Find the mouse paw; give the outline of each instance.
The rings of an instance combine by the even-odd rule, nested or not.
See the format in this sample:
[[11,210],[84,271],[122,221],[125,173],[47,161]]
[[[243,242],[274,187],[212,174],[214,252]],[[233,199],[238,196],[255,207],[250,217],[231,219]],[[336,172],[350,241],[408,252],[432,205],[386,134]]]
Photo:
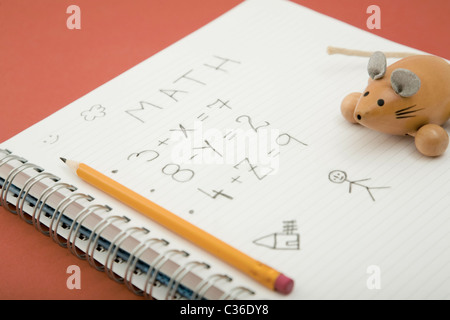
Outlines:
[[361,96],[361,93],[355,92],[348,94],[343,100],[341,104],[341,112],[344,118],[351,123],[357,123],[357,122],[354,118],[354,111],[359,100]]
[[445,151],[449,143],[449,137],[445,129],[438,125],[432,124],[426,124],[420,128],[417,132],[415,136],[415,144],[417,149],[424,155],[433,157],[442,155]]

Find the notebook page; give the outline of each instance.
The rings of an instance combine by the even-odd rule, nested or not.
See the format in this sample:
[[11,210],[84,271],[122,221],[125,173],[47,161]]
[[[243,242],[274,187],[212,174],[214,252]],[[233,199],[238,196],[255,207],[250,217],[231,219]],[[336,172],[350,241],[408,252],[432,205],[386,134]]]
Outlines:
[[363,90],[368,79],[366,58],[328,56],[325,48],[330,45],[374,51],[414,51],[289,2],[252,0],[245,2],[208,25],[145,61],[1,145],[44,167],[67,181],[71,181],[101,202],[124,211],[123,206],[73,177],[59,160],[60,156],[85,162],[183,218],[257,259],[293,278],[296,284],[293,293],[285,297],[270,291],[211,256],[189,245],[137,213],[127,212],[135,221],[161,233],[220,270],[232,274],[236,283],[242,283],[256,292],[258,298],[282,299],[339,298],[449,298],[449,234],[450,220],[448,216],[450,177],[448,153],[437,159],[423,158],[416,150],[412,138],[390,136],[347,123],[340,114],[340,103],[347,93]]

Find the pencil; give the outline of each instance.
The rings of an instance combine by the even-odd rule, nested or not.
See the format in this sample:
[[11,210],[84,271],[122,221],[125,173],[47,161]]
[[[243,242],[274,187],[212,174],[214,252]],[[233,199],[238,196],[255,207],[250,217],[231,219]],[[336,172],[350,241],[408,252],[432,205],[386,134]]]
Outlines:
[[79,178],[123,203],[160,224],[222,260],[240,270],[252,278],[268,288],[283,294],[287,294],[291,292],[294,285],[294,281],[280,272],[256,260],[176,215],[139,194],[126,187],[85,164],[76,161],[60,158]]

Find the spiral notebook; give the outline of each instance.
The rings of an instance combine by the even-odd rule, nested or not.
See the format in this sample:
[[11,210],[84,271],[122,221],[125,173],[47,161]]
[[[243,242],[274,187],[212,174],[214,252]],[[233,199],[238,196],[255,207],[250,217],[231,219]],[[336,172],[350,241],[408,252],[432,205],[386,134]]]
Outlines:
[[[346,122],[340,114],[340,102],[347,93],[363,90],[367,81],[366,58],[327,55],[326,48],[330,45],[373,51],[417,51],[375,36],[287,1],[250,0],[244,2],[209,24],[79,99],[0,145],[0,180],[2,205],[63,247],[139,295],[162,299],[440,298],[449,298],[450,287],[449,266],[449,153],[433,160],[419,155],[411,138],[384,135]],[[295,280],[294,292],[286,296],[273,292],[154,222],[86,184],[69,172],[59,157],[82,161],[249,255],[277,269]]]

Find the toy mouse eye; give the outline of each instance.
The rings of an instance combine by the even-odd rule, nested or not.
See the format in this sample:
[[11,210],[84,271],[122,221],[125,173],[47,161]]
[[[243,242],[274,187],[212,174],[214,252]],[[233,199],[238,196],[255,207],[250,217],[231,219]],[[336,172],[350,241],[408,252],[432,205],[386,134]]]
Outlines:
[[384,105],[384,100],[383,99],[379,99],[377,102],[377,103],[380,107]]
[[363,96],[366,97],[369,93],[369,91],[365,92]]

